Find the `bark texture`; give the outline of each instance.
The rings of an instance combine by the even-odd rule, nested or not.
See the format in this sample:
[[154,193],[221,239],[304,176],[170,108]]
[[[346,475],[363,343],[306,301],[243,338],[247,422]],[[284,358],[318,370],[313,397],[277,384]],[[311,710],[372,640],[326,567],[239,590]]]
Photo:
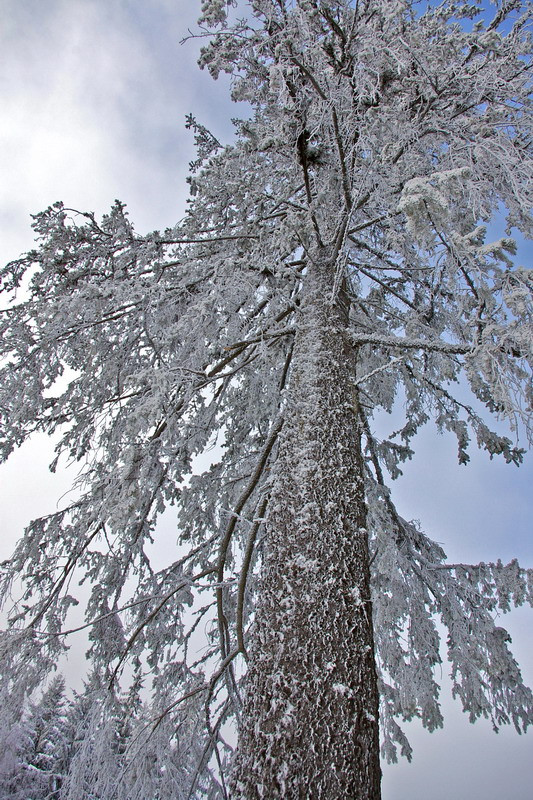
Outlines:
[[276,463],[276,479],[271,496],[263,565],[261,598],[257,614],[236,764],[232,782],[232,800],[275,800],[380,800],[380,776],[378,736],[378,706],[369,583],[368,550],[360,437],[357,426],[354,352],[346,336],[346,309],[341,302],[331,303],[334,275],[328,251],[324,249],[309,267],[299,329],[296,338],[285,420]]

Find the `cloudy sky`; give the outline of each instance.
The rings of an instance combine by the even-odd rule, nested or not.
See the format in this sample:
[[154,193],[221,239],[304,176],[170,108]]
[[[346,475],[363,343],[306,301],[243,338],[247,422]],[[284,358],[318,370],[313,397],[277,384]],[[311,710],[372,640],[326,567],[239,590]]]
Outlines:
[[[184,129],[184,116],[191,111],[224,142],[232,135],[231,117],[243,112],[228,102],[228,84],[213,81],[196,67],[198,41],[179,45],[196,18],[199,0],[0,0],[0,261],[4,263],[32,245],[30,215],[61,199],[69,206],[104,214],[117,197],[126,203],[137,229],[144,232],[174,224],[183,214],[187,193],[185,181],[188,162],[194,157],[191,134]],[[524,565],[533,565],[531,518],[532,459],[520,470],[478,455],[467,468],[456,466],[454,442],[429,431],[420,438],[417,457],[397,484],[396,497],[404,517],[420,519],[425,530],[442,544],[453,561],[508,560],[517,555]],[[457,707],[447,702],[446,729],[431,735],[410,726],[415,751],[414,764],[385,768],[384,800],[502,800],[530,800],[533,781],[532,737],[519,737],[511,729],[494,736],[487,722],[470,726]],[[18,532],[30,518],[51,511],[68,486],[68,477],[46,472],[51,450],[42,438],[27,445],[1,470],[0,558],[7,555]],[[522,608],[501,622],[511,630],[515,651],[528,678],[533,684],[532,612]],[[520,259],[527,263],[528,249],[521,249]],[[443,665],[443,684],[447,687],[446,669]]]

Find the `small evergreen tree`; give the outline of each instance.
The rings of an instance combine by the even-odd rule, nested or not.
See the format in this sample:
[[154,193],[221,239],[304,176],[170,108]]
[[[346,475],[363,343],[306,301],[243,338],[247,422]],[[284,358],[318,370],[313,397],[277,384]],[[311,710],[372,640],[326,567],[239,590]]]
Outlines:
[[0,796],[6,800],[57,800],[60,796],[60,792],[63,780],[68,768],[65,709],[65,683],[62,675],[56,675],[38,701],[29,703],[18,722],[12,729],[13,739],[11,747],[9,741],[4,743],[4,761],[8,752],[11,759],[10,768],[1,771]]

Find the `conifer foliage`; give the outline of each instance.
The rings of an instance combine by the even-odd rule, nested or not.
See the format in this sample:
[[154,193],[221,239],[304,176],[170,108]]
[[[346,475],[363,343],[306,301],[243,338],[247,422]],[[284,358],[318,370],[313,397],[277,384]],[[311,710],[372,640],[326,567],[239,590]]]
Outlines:
[[[119,201],[103,219],[55,204],[34,218],[37,247],[1,271],[4,308],[1,314],[0,449],[3,459],[37,430],[54,436],[58,459],[79,464],[75,499],[61,510],[31,523],[2,572],[1,590],[11,621],[0,641],[2,689],[21,712],[69,644],[68,628],[87,626],[94,683],[82,738],[49,796],[114,798],[379,799],[378,718],[383,756],[411,755],[401,721],[419,717],[430,731],[442,724],[436,670],[440,658],[437,618],[445,625],[454,692],[472,721],[483,715],[522,732],[533,719],[533,702],[494,613],[532,600],[531,574],[516,563],[449,564],[441,547],[396,511],[386,482],[399,476],[414,436],[430,418],[457,439],[459,461],[466,464],[471,439],[489,454],[519,464],[524,453],[489,420],[506,419],[513,430],[531,433],[532,273],[514,263],[513,227],[531,237],[531,132],[529,110],[529,2],[498,2],[488,17],[480,2],[419,3],[412,0],[250,0],[246,3],[203,0],[200,26],[207,39],[199,62],[213,74],[230,73],[234,99],[248,102],[252,116],[236,123],[236,141],[225,147],[192,116],[187,119],[199,149],[191,168],[191,198],[186,216],[172,229],[140,236]],[[32,724],[27,763],[49,776],[46,693]],[[402,405],[405,416],[388,438],[376,438],[375,418]],[[175,544],[163,567],[157,545],[161,517],[175,526]],[[486,226],[504,210],[508,234],[490,242]],[[14,577],[23,579],[19,600],[11,604]],[[85,598],[84,623],[71,612]]]

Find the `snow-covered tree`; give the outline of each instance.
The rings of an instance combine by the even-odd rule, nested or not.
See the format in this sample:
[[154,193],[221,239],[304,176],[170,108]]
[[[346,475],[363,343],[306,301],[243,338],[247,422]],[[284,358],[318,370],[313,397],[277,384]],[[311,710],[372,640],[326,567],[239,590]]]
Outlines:
[[[193,116],[187,119],[199,145],[190,180],[192,198],[185,218],[172,229],[139,236],[118,201],[103,220],[56,204],[34,218],[38,247],[2,270],[2,288],[13,300],[2,312],[2,457],[39,430],[55,436],[58,458],[78,462],[77,498],[59,512],[32,522],[4,570],[3,595],[7,600],[15,575],[25,581],[0,647],[8,665],[3,681],[34,691],[63,651],[79,578],[92,587],[84,612],[103,692],[98,714],[107,714],[127,663],[140,664],[151,695],[150,717],[128,742],[113,787],[133,779],[141,798],[149,771],[169,782],[157,797],[308,798],[380,798],[378,717],[384,756],[411,753],[398,721],[419,717],[430,731],[442,724],[435,671],[440,660],[437,618],[445,625],[454,692],[473,721],[482,715],[524,730],[533,716],[532,699],[494,614],[532,599],[531,576],[516,563],[449,564],[441,547],[396,512],[386,480],[399,476],[415,433],[431,418],[457,438],[459,462],[467,463],[470,438],[491,455],[519,464],[524,452],[488,421],[492,414],[526,436],[531,431],[532,273],[514,262],[513,228],[531,236],[530,40],[526,31],[531,3],[499,2],[489,20],[479,2],[430,4],[401,0],[250,0],[235,20],[234,1],[207,0],[202,4],[203,67],[233,75],[233,97],[251,105],[251,118],[236,122],[236,142],[224,148]],[[176,545],[162,569],[152,566],[162,513],[176,528]],[[388,438],[377,438],[374,420],[402,405],[404,418]],[[503,213],[508,233],[497,241],[487,240],[487,224]],[[108,775],[98,775],[98,796],[107,797]],[[93,773],[111,769],[92,755]],[[231,755],[234,727],[238,730],[238,753]]]
[[67,724],[65,714],[65,683],[62,675],[56,675],[37,701],[29,703],[27,708],[20,712],[18,721],[12,725],[11,731],[16,733],[16,738],[10,746],[9,740],[3,742],[4,764],[8,757],[11,762],[8,769],[0,768],[0,797],[5,800],[55,800],[59,797],[63,780],[68,770]]

